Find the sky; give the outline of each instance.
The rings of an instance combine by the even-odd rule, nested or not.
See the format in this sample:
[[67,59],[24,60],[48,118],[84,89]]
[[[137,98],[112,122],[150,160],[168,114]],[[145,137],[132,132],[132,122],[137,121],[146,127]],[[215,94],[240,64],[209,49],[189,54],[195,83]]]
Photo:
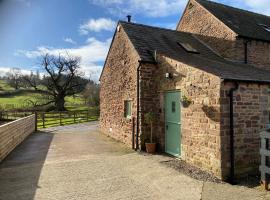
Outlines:
[[[3,75],[12,68],[21,68],[23,74],[32,71],[41,70],[41,56],[47,53],[54,55],[62,55],[67,53],[81,58],[81,70],[84,71],[85,75],[96,81],[98,81],[115,29],[118,20],[125,20],[128,14],[132,15],[133,22],[162,27],[171,29],[175,29],[179,19],[182,14],[188,0],[0,0],[0,76]],[[214,1],[268,15],[270,15],[270,0],[214,0]]]

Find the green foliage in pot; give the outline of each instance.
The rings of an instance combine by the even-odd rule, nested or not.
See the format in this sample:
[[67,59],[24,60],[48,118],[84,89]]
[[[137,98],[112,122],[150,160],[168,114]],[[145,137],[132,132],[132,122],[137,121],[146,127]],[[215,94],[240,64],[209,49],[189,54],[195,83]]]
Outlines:
[[145,117],[145,122],[150,125],[151,135],[150,139],[150,143],[153,143],[153,124],[156,119],[156,117],[155,113],[151,112],[147,112],[149,113],[146,113],[144,117]]
[[192,100],[188,97],[184,95],[183,95],[181,99],[182,104],[184,107],[188,107],[192,102]]

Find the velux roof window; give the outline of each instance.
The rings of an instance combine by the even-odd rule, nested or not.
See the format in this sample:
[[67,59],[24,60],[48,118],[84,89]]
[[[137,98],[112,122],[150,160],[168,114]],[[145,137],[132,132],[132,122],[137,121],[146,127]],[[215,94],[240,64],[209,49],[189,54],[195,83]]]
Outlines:
[[183,49],[189,53],[193,53],[198,54],[200,53],[188,43],[178,42],[178,46],[179,44]]
[[268,25],[262,24],[257,24],[259,25],[267,31],[270,32],[270,27]]

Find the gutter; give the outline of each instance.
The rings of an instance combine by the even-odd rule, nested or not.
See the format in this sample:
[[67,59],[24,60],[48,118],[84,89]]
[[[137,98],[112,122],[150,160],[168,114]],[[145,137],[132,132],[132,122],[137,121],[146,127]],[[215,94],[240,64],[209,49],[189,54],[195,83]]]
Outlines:
[[236,81],[235,83],[235,87],[234,87],[229,90],[230,106],[230,167],[230,175],[229,182],[234,185],[235,183],[235,157],[234,140],[234,109],[233,102],[234,92],[239,89],[239,85]]

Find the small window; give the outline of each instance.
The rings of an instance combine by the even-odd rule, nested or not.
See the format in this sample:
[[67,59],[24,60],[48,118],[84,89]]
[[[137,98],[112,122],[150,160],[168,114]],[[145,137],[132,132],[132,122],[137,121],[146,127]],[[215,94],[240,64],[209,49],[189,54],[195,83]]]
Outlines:
[[199,52],[189,44],[187,43],[178,42],[178,46],[179,44],[183,49],[189,53],[193,53],[198,54]]
[[130,119],[131,117],[131,101],[130,100],[126,100],[125,102],[124,100],[124,117]]
[[270,27],[268,25],[262,24],[257,24],[259,25],[267,31],[270,32]]

